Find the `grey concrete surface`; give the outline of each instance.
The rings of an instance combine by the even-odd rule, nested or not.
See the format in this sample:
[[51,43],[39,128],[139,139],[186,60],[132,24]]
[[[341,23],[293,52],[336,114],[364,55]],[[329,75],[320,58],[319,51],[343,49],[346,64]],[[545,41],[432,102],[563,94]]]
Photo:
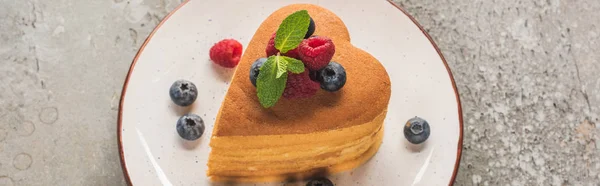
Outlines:
[[[596,126],[600,113],[600,54],[596,51],[600,46],[598,39],[600,34],[600,0],[549,0],[545,1],[505,0],[472,1],[468,0],[398,0],[424,27],[438,44],[453,71],[461,96],[465,128],[463,155],[455,185],[600,185],[600,125]],[[0,0],[0,185],[124,185],[117,149],[116,126],[118,102],[122,84],[131,61],[137,50],[150,32],[166,14],[179,4],[181,0],[108,0],[86,1],[56,0]]]

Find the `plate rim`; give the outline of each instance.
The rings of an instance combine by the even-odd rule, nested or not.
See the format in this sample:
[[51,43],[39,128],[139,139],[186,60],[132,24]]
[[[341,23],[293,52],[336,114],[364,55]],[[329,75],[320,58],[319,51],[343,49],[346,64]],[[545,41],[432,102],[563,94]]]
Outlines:
[[462,107],[461,103],[460,96],[453,74],[446,60],[441,51],[430,35],[426,31],[420,23],[418,23],[416,19],[404,9],[395,3],[391,0],[386,0],[388,2],[399,10],[409,18],[421,31],[427,38],[433,46],[443,62],[445,66],[451,81],[454,90],[457,103],[458,110],[459,126],[459,139],[457,149],[457,159],[456,159],[452,177],[448,185],[454,185],[458,172],[460,165],[462,155],[463,139],[463,118]]
[[[124,100],[131,75],[138,59],[148,43],[157,31],[174,13],[187,4],[191,0],[185,0],[163,18],[157,26],[153,29],[137,52],[130,66],[124,81],[120,98],[117,122],[117,130],[118,146],[121,168],[127,185],[133,185],[126,165],[125,160],[122,139],[122,117]],[[460,165],[462,155],[463,139],[463,117],[460,96],[453,74],[446,60],[441,51],[430,35],[426,31],[421,24],[418,23],[416,19],[403,8],[396,4],[391,0],[385,0],[388,2],[402,13],[406,15],[421,31],[426,37],[434,48],[443,62],[450,78],[457,102],[459,123],[459,138],[457,148],[457,157],[452,176],[448,185],[454,185]]]

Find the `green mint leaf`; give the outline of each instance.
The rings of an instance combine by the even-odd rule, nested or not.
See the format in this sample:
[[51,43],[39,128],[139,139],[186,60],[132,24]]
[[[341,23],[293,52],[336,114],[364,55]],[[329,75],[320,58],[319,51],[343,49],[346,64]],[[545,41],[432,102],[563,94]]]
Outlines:
[[300,10],[290,15],[283,20],[278,29],[276,33],[275,42],[275,48],[279,50],[281,53],[285,53],[297,47],[302,41],[308,30],[310,22],[310,17],[307,10]]
[[303,62],[299,60],[292,58],[284,56],[282,56],[287,62],[287,70],[289,70],[291,72],[296,74],[304,72],[305,69],[304,66]]
[[277,71],[276,78],[280,78],[284,73],[287,73],[288,63],[288,61],[282,56],[279,55],[275,56],[275,60],[277,65]]
[[260,69],[259,75],[257,79],[257,94],[260,103],[263,107],[268,108],[274,106],[279,99],[282,95],[286,85],[287,77],[287,73],[282,73],[281,77],[277,78],[277,73],[278,69],[276,59],[277,56],[270,56]]

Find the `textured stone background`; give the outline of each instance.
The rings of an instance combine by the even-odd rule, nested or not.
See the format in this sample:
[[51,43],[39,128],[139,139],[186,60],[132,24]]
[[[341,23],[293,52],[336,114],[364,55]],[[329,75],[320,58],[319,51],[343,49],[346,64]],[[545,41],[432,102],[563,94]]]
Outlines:
[[[600,114],[600,55],[595,51],[599,47],[600,1],[590,0],[485,0],[401,0],[396,1],[416,17],[438,44],[453,70],[461,95],[465,128],[463,156],[456,185],[584,185],[597,186],[600,179],[600,151],[598,118]],[[149,33],[165,15],[179,4],[181,0],[97,0],[93,1],[53,0],[0,0],[0,185],[125,185],[120,167],[116,141],[116,122],[118,102],[122,84],[133,56]]]
[[600,147],[597,123],[600,112],[600,56],[597,51],[600,46],[599,40],[600,28],[600,1],[547,0],[542,1],[502,0],[474,1],[469,0],[425,0],[421,1],[398,1],[413,14],[435,39],[450,65],[459,88],[463,111],[465,129],[463,155],[456,185],[600,185]]

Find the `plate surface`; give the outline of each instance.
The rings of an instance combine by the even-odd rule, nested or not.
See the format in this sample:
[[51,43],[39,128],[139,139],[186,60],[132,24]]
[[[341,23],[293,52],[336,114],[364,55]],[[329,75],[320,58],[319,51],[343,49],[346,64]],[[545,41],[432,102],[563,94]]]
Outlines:
[[[441,54],[429,37],[411,17],[399,8],[386,1],[357,0],[335,1],[301,0],[192,0],[184,3],[163,20],[146,41],[134,60],[124,86],[119,113],[118,134],[122,165],[127,181],[134,185],[221,185],[209,182],[205,175],[209,149],[209,142],[215,118],[228,87],[232,72],[213,65],[208,56],[209,47],[223,38],[234,38],[246,46],[262,21],[280,7],[294,3],[310,3],[322,6],[337,14],[347,24],[353,45],[370,53],[383,63],[389,74],[392,82],[392,93],[385,125],[384,141],[378,152],[369,162],[353,171],[333,175],[329,178],[337,185],[447,185],[453,183],[460,159],[462,144],[462,117],[458,95],[450,72]],[[185,142],[178,135],[175,129],[176,120],[187,111],[203,116],[207,128],[201,139],[195,142]],[[199,96],[191,108],[181,108],[174,105],[167,94],[170,86],[176,79],[186,79],[195,82],[199,89]],[[428,119],[433,132],[425,145],[416,146],[408,143],[402,133],[405,122],[414,115]],[[245,185],[281,185],[281,183],[259,183]],[[287,185],[303,185],[302,182]]]

